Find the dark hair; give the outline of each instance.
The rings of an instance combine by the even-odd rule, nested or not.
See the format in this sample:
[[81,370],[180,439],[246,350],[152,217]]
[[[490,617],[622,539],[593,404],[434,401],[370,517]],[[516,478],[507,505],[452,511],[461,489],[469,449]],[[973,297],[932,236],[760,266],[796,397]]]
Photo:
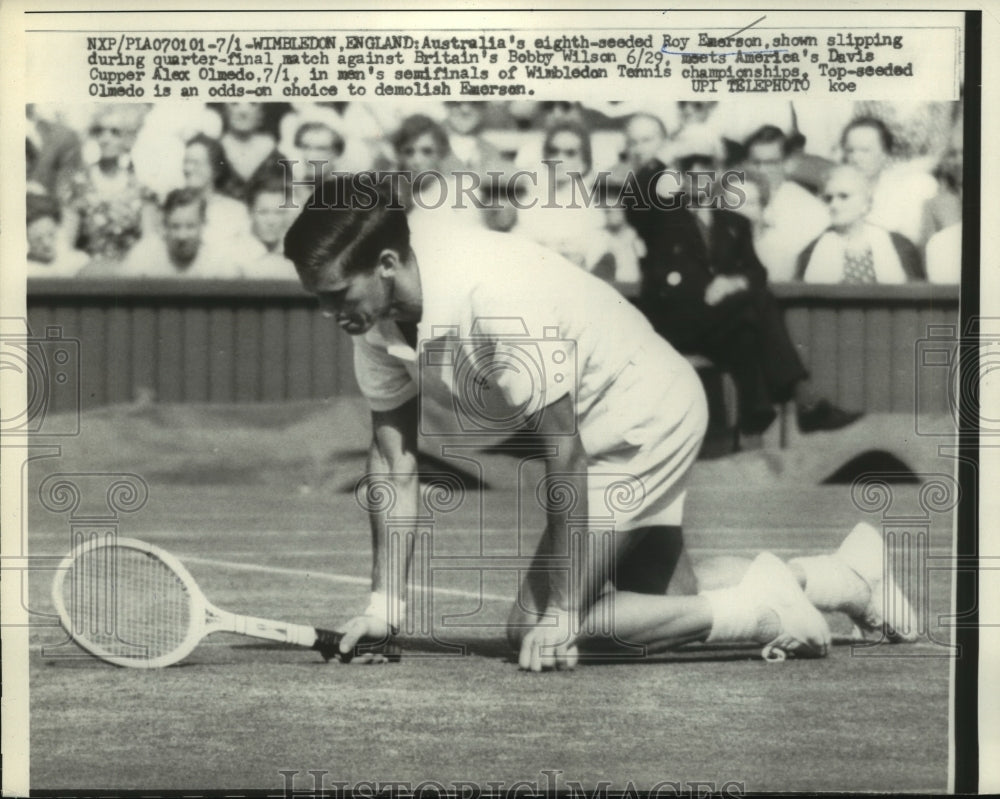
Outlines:
[[446,131],[441,125],[427,115],[417,114],[405,118],[391,138],[391,143],[398,156],[405,146],[426,134],[431,135],[443,156],[450,152],[450,145],[448,136]]
[[318,130],[329,131],[333,137],[332,147],[336,155],[342,155],[345,148],[345,142],[343,136],[335,129],[331,126],[323,122],[314,120],[306,122],[299,126],[296,130],[293,141],[296,147],[302,147],[302,137],[308,133]]
[[207,203],[201,193],[193,189],[187,188],[179,188],[171,191],[166,197],[163,204],[162,211],[165,217],[169,216],[173,211],[179,208],[195,205],[199,208],[201,219],[205,219]]
[[743,144],[744,150],[748,153],[753,146],[759,144],[767,144],[780,143],[782,147],[782,153],[786,155],[786,147],[788,139],[783,131],[775,125],[763,125],[748,137]]
[[59,202],[51,195],[29,192],[26,196],[26,223],[29,225],[38,220],[47,217],[52,219],[57,223],[61,222],[62,215]]
[[714,169],[718,167],[719,159],[714,155],[707,153],[692,152],[679,157],[676,160],[677,167],[680,171],[685,172],[692,170],[696,164],[704,164]]
[[700,110],[706,108],[713,108],[718,105],[718,101],[677,101],[677,106],[683,108],[689,106],[693,106]]
[[582,110],[582,103],[575,101],[542,101],[539,105],[543,114],[547,114],[557,110],[566,113]]
[[321,273],[339,259],[338,267],[344,278],[374,270],[380,253],[385,249],[393,249],[404,259],[409,252],[410,232],[403,207],[390,195],[390,187],[374,173],[360,173],[353,175],[335,175],[318,189],[317,196],[337,198],[336,205],[324,205],[311,202],[302,210],[285,235],[284,254],[295,266],[303,283],[307,288],[314,284]]
[[194,145],[202,145],[206,150],[209,162],[213,172],[213,187],[218,188],[229,175],[229,166],[225,154],[224,148],[218,140],[203,133],[199,133],[186,141],[185,150]]
[[568,132],[576,135],[580,142],[581,156],[585,165],[584,173],[589,172],[593,166],[592,145],[589,131],[580,123],[569,120],[563,120],[555,123],[547,128],[543,144],[543,157],[547,157],[547,152],[554,137],[560,133]]
[[854,119],[844,128],[840,142],[842,147],[845,146],[848,135],[852,130],[866,127],[874,130],[878,133],[883,149],[886,154],[892,154],[894,145],[894,139],[892,134],[885,122],[877,117],[865,116]]

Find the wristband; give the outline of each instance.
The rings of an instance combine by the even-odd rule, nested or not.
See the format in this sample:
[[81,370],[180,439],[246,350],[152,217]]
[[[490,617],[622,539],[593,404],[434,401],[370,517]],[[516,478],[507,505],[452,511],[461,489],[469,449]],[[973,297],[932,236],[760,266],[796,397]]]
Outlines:
[[401,621],[406,618],[406,602],[400,599],[395,602],[395,607],[391,607],[388,595],[384,592],[372,591],[369,604],[363,615],[375,617],[385,622],[393,634],[398,633]]

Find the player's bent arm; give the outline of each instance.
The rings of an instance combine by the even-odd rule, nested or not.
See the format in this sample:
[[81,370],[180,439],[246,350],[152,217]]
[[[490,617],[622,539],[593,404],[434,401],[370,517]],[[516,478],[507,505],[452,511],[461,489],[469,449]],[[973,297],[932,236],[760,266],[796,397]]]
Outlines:
[[[547,521],[543,546],[556,557],[564,557],[567,568],[551,570],[549,608],[567,611],[574,620],[581,620],[596,601],[606,579],[607,567],[600,547],[591,546],[585,522],[588,515],[587,490],[587,456],[578,432],[566,436],[565,430],[575,430],[575,410],[571,396],[566,395],[544,409],[537,429],[555,453],[546,459],[546,476],[550,483],[545,493]],[[571,539],[574,534],[582,536],[581,561],[575,564],[571,555],[574,549]],[[564,502],[567,495],[573,498],[574,502]]]
[[[382,497],[370,496],[368,502],[372,541],[372,593],[389,597],[388,608],[395,608],[397,599],[401,600],[405,594],[413,547],[414,536],[404,536],[405,552],[390,546],[387,521],[390,513],[395,517],[412,519],[417,516],[418,491],[419,481],[417,459],[417,401],[415,398],[390,411],[372,411],[373,434],[367,465],[369,479],[380,482],[387,481],[393,495],[387,502],[379,501]],[[389,559],[402,555],[405,559],[405,568],[401,569]],[[395,577],[401,577],[402,583],[394,583]]]

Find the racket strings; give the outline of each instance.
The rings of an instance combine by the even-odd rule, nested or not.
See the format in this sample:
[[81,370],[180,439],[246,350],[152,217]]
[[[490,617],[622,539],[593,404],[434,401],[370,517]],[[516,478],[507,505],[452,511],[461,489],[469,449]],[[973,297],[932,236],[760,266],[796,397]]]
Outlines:
[[156,557],[141,551],[117,547],[101,547],[76,557],[63,585],[64,601],[72,623],[74,637],[88,641],[112,655],[150,659],[161,657],[177,649],[185,640],[191,625],[191,597],[186,585],[167,564]]

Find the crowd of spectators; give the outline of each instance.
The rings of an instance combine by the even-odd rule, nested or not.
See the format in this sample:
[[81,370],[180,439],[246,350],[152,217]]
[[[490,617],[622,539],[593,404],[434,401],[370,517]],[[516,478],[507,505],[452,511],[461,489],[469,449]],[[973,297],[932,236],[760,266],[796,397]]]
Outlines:
[[858,418],[817,394],[792,342],[769,284],[792,281],[822,284],[958,283],[961,270],[962,119],[960,103],[796,103],[768,100],[752,103],[676,102],[654,109],[627,104],[451,102],[410,107],[348,103],[103,105],[83,110],[27,108],[27,205],[28,275],[69,278],[296,279],[294,267],[283,255],[283,237],[299,210],[320,194],[331,173],[395,175],[400,198],[411,217],[447,214],[459,225],[481,226],[535,240],[605,280],[631,285],[634,300],[659,332],[684,353],[704,355],[733,374],[739,394],[739,425],[745,436],[759,435],[775,419],[775,403],[795,402],[801,430],[834,429]]
[[[340,103],[123,104],[27,108],[27,231],[29,276],[295,279],[294,270],[281,254],[283,233],[322,179],[334,172],[399,171],[424,177],[398,184],[410,213],[452,213],[458,221],[530,237],[555,249],[583,268],[620,283],[639,284],[661,270],[670,253],[649,254],[649,240],[629,211],[637,196],[629,178],[654,162],[662,172],[655,195],[671,197],[672,172],[694,156],[714,178],[704,185],[715,206],[725,191],[719,176],[735,169],[740,174],[737,212],[749,220],[753,249],[770,282],[851,283],[958,282],[960,274],[962,135],[961,103],[818,103],[769,100],[761,102],[671,102],[653,110],[630,103],[520,102],[455,102],[415,105]],[[470,173],[478,177],[473,193],[461,183]]]

